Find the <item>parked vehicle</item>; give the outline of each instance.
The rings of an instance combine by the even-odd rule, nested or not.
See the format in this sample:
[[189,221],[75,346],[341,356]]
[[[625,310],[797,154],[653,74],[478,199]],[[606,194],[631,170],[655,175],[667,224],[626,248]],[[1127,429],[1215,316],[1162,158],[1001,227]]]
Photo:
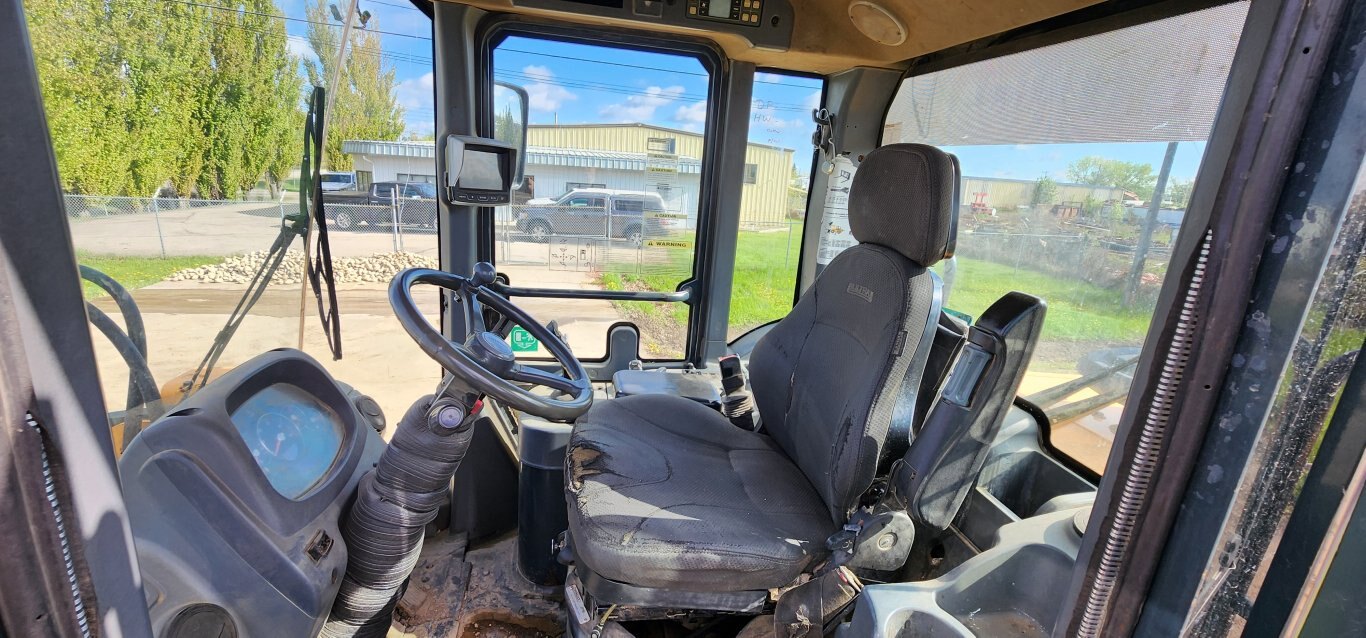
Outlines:
[[669,220],[648,213],[656,214],[666,212],[661,195],[646,192],[604,189],[574,189],[557,199],[547,198],[532,199],[519,211],[515,213],[517,230],[537,242],[545,242],[554,234],[605,237],[625,240],[633,246],[642,246],[645,237],[665,235],[672,225]]
[[321,175],[321,186],[323,191],[328,192],[355,189],[356,185],[354,173],[348,172],[323,172]]
[[392,222],[394,218],[394,196],[399,198],[398,212],[400,224],[412,224],[435,228],[436,207],[436,184],[424,182],[408,182],[384,181],[372,183],[368,188],[361,190],[326,191],[324,199],[328,219],[339,229],[344,230],[351,228],[362,222],[372,225]]

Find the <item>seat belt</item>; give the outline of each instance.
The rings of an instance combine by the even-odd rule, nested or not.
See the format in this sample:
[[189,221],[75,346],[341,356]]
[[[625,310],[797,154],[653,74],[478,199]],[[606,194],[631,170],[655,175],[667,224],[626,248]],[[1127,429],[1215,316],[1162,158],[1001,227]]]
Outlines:
[[731,354],[721,356],[718,361],[722,379],[722,391],[721,412],[735,426],[748,431],[758,431],[757,424],[754,415],[755,404],[752,396],[744,390],[746,383],[742,364],[738,355]]

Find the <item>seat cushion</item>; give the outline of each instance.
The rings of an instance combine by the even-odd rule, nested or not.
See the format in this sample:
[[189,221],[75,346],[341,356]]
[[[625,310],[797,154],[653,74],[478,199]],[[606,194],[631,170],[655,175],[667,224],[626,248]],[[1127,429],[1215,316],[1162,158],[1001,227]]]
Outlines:
[[602,577],[638,586],[693,591],[733,591],[766,589],[789,584],[826,552],[825,541],[836,529],[823,502],[806,478],[769,437],[737,428],[717,412],[692,401],[668,395],[642,395],[598,402],[576,422],[566,457],[569,524],[578,560]]

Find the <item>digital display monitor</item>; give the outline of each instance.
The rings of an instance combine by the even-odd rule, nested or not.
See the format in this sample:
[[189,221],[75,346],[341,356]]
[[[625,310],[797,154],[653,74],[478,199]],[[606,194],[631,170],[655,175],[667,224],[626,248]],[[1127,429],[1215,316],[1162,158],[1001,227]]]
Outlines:
[[707,11],[707,16],[714,18],[730,18],[731,8],[731,3],[727,0],[712,0]]
[[505,191],[511,188],[501,154],[465,148],[463,158],[458,179],[458,188],[463,189],[495,191]]

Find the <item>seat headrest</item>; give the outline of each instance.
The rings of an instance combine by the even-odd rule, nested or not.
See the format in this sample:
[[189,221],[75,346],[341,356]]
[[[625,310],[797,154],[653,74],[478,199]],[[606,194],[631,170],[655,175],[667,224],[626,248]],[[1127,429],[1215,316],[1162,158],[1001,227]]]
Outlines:
[[918,264],[928,267],[951,255],[954,238],[959,180],[954,156],[931,146],[916,144],[890,144],[871,151],[859,166],[851,188],[848,212],[851,233],[859,242],[876,244],[893,249]]

